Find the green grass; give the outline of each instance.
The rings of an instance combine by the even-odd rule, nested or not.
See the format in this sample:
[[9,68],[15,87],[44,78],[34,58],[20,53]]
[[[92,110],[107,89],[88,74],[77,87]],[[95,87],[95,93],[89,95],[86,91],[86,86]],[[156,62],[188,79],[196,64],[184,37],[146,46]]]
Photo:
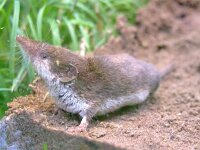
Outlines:
[[46,143],[44,144],[43,145],[43,150],[48,150],[48,147]]
[[80,0],[41,0],[37,1],[33,0],[0,0],[0,74],[0,117],[2,117],[7,108],[6,103],[10,101],[15,97],[21,95],[25,95],[30,92],[30,90],[27,85],[34,79],[34,71],[31,66],[23,61],[21,51],[17,46],[15,38],[18,34],[27,36],[36,40],[47,42],[56,45],[60,45],[71,49],[75,51],[79,49],[81,39],[84,38],[86,42],[87,51],[92,51],[104,43],[105,43],[108,38],[109,32],[115,32],[115,27],[116,17],[121,14],[125,15],[128,19],[130,23],[134,23],[137,9],[143,6],[147,3],[147,0]]

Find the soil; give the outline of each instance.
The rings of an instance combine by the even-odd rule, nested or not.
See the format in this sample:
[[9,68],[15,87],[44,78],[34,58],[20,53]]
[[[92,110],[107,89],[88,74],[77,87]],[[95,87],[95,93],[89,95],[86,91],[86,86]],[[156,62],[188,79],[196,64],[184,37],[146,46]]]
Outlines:
[[[19,97],[9,104],[10,110],[6,113],[18,116],[23,116],[20,122],[22,126],[20,130],[34,138],[39,150],[42,143],[46,143],[49,149],[57,149],[60,142],[60,149],[65,149],[65,144],[71,144],[74,149],[128,149],[132,150],[137,149],[182,149],[186,150],[191,149],[200,149],[200,55],[200,0],[151,0],[146,7],[139,10],[137,19],[136,26],[129,25],[124,17],[119,16],[117,26],[119,33],[119,37],[111,37],[107,44],[95,51],[94,55],[111,54],[126,52],[133,56],[151,63],[161,69],[170,64],[175,65],[175,70],[168,75],[162,82],[156,93],[143,104],[138,106],[124,108],[116,112],[111,113],[105,116],[94,118],[87,133],[73,133],[67,130],[70,127],[78,125],[80,121],[77,116],[61,111],[54,114],[55,105],[49,96],[44,100],[44,96],[46,92],[43,83],[39,80],[32,84],[33,90],[33,94],[23,97]],[[94,142],[86,145],[81,142],[78,143],[79,147],[77,147],[76,139],[85,139]],[[45,136],[41,136],[42,131],[38,126],[42,127],[51,134],[45,134]]]

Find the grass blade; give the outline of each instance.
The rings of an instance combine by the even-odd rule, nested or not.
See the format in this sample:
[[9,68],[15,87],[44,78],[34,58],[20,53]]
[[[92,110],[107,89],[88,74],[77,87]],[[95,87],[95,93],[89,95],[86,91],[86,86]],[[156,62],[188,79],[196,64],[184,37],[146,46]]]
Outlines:
[[7,0],[4,0],[0,5],[0,9],[2,9],[4,6]]
[[32,20],[29,14],[27,17],[27,18],[31,31],[32,34],[34,39],[38,40],[37,32],[36,31]]
[[0,92],[8,91],[12,91],[11,90],[10,88],[0,88]]
[[87,50],[91,50],[90,43],[90,36],[89,36],[87,28],[85,28],[81,26],[79,27],[82,37],[83,38],[84,38],[86,42],[86,48]]
[[44,11],[46,7],[46,5],[42,7],[39,12],[37,18],[37,30],[38,40],[42,40],[42,24]]
[[60,36],[58,23],[54,20],[50,20],[49,23],[51,27],[52,36],[53,40],[53,44],[55,45],[59,45],[60,47],[61,43],[61,39]]
[[77,7],[79,7],[77,8],[81,10],[85,13],[95,21],[98,21],[98,19],[94,12],[92,10],[81,3],[77,3],[76,6]]
[[69,19],[68,21],[65,17],[64,20],[64,21],[68,28],[68,30],[72,40],[72,46],[73,50],[78,50],[79,49],[79,45],[76,33],[75,34],[75,30],[73,24],[72,24]]
[[28,68],[24,65],[23,65],[20,70],[17,76],[13,81],[13,83],[11,89],[12,92],[17,90],[17,89],[24,78],[26,76],[27,72],[26,68]]
[[15,0],[14,5],[14,14],[12,22],[13,23],[12,26],[10,40],[10,55],[9,64],[10,70],[12,77],[14,77],[15,71],[15,49],[16,41],[15,37],[16,39],[16,34],[18,26],[19,18],[20,8],[20,4],[19,0]]

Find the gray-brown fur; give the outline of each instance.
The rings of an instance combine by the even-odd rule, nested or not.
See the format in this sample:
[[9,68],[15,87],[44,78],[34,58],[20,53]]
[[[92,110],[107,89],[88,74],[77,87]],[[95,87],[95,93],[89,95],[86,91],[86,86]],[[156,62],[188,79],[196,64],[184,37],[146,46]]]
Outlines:
[[161,77],[159,72],[151,65],[142,61],[138,60],[127,54],[96,56],[88,58],[77,55],[64,48],[54,46],[34,41],[24,37],[18,36],[17,40],[30,58],[38,73],[45,81],[51,94],[55,99],[55,101],[60,108],[73,113],[77,113],[88,121],[95,115],[107,113],[115,110],[126,105],[141,103],[152,93],[156,90],[159,85],[160,79]]

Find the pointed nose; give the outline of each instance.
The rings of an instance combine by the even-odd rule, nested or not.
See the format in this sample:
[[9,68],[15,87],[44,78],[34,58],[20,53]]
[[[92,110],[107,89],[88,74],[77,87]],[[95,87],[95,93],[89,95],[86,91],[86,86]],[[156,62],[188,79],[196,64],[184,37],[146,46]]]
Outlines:
[[38,47],[39,42],[32,40],[23,36],[18,36],[17,35],[16,40],[21,46],[24,50],[25,51],[29,54],[33,54],[33,56],[36,52]]

